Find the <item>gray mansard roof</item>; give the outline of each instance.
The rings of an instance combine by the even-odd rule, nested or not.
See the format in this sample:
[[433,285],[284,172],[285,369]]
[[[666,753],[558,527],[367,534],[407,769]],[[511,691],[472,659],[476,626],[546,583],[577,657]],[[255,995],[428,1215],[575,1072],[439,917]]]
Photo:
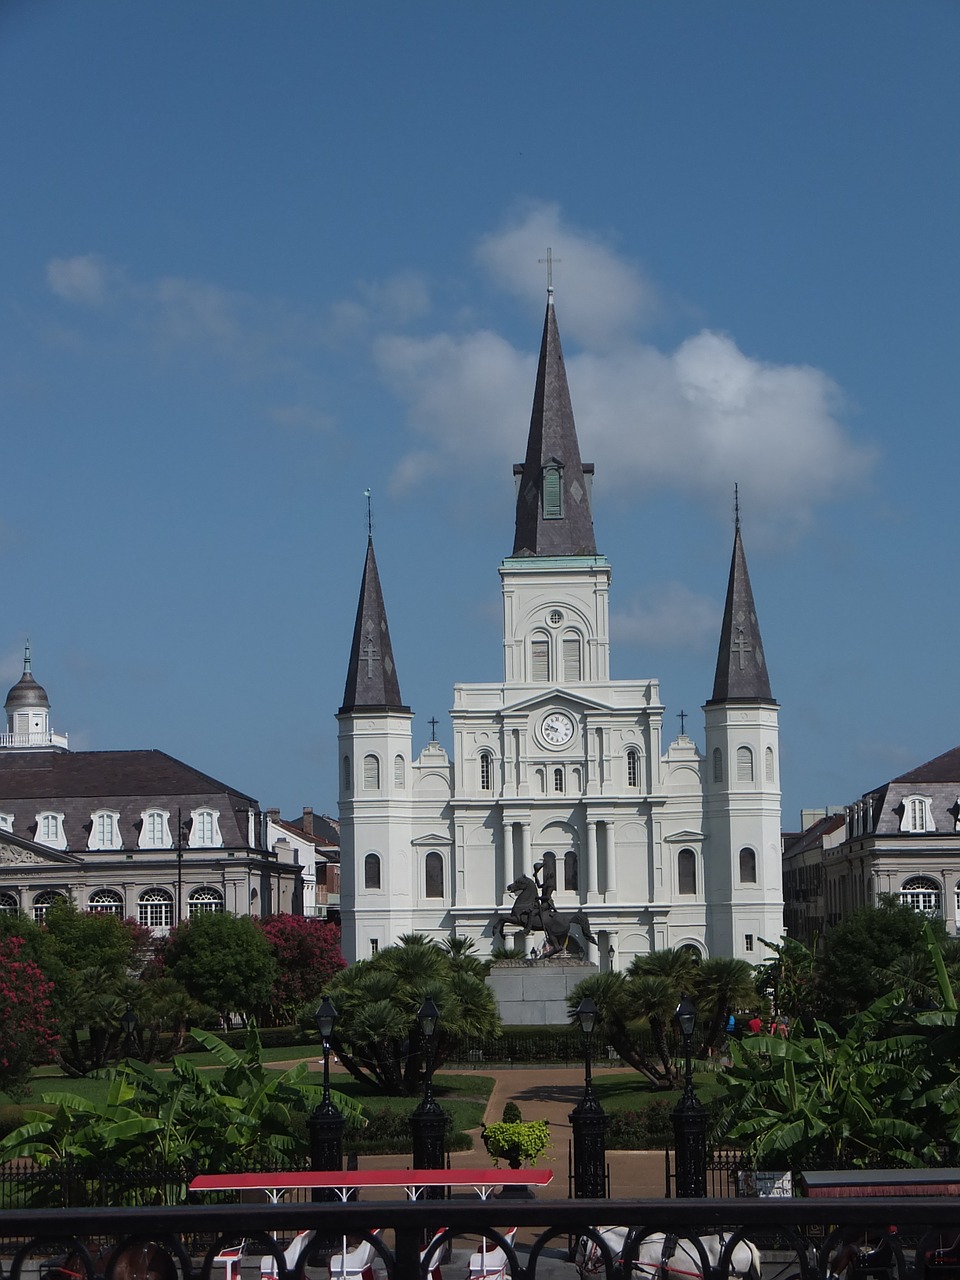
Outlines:
[[905,799],[912,796],[922,796],[930,801],[930,813],[936,832],[946,834],[957,833],[957,824],[960,819],[960,747],[956,747],[884,784],[863,796],[861,803],[867,808],[869,815],[866,830],[877,835],[900,835]]
[[209,808],[217,811],[224,848],[248,848],[248,814],[252,810],[259,819],[258,801],[158,750],[44,753],[0,751],[0,811],[14,814],[14,833],[28,840],[36,839],[36,815],[46,810],[61,812],[68,850],[83,851],[88,847],[92,813],[99,809],[118,810],[120,832],[124,848],[137,848],[143,811],[148,808],[167,810],[170,814],[169,827],[175,841],[178,808],[185,823],[193,809]]

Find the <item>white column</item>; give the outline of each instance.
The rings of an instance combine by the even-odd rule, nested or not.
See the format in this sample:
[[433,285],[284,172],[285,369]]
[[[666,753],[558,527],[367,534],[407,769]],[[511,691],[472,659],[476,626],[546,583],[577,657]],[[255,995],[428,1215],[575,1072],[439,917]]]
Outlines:
[[507,891],[507,887],[514,879],[513,867],[514,841],[514,829],[517,824],[512,822],[502,824],[503,838],[501,852],[501,866],[502,876],[501,905],[507,905],[512,901]]
[[598,861],[596,820],[588,819],[587,824],[587,901],[596,901],[598,896]]
[[522,873],[528,877],[533,878],[533,863],[531,845],[531,834],[529,821],[521,823],[521,859]]
[[615,844],[615,823],[611,820],[607,820],[605,824],[606,832],[606,856],[607,860],[606,871],[606,893],[614,896],[617,892],[617,854]]

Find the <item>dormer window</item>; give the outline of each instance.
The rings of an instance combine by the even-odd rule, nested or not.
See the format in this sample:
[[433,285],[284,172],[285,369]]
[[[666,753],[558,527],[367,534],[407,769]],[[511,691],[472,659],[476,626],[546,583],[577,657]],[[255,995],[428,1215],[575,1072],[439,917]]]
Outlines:
[[116,850],[122,848],[119,823],[120,815],[118,811],[104,809],[96,811],[91,815],[91,830],[87,848],[93,850]]
[[0,813],[0,832],[13,832],[14,815],[5,813]]
[[169,812],[161,810],[147,810],[141,815],[142,821],[139,843],[139,848],[164,849],[173,847],[169,827]]
[[63,826],[63,813],[47,811],[37,814],[36,841],[51,848],[65,850],[66,844]]
[[935,829],[931,816],[929,797],[914,795],[903,798],[903,813],[900,831],[917,833],[931,831]]
[[190,844],[194,847],[223,847],[223,841],[219,826],[219,812],[214,810],[205,808],[191,812],[191,825]]
[[543,519],[561,519],[563,515],[563,500],[562,467],[559,463],[553,462],[544,466],[542,474],[542,493]]

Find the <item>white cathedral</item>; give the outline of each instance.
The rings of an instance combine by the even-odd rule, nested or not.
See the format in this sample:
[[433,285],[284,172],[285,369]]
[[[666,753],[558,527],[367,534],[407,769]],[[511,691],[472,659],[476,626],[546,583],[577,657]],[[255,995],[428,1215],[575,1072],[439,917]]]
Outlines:
[[670,947],[692,947],[699,955],[761,960],[760,938],[778,940],[783,931],[777,702],[772,697],[737,518],[713,693],[705,705],[706,754],[684,732],[664,749],[659,683],[654,679],[610,680],[608,605],[611,564],[596,549],[591,508],[592,465],[581,461],[551,289],[548,298],[525,462],[515,465],[517,503],[514,551],[502,563],[504,677],[498,684],[456,684],[452,711],[454,759],[434,740],[413,760],[411,747],[412,713],[401,697],[372,540],[368,545],[339,728],[342,948],[348,961],[369,956],[414,931],[439,940],[456,935],[474,939],[481,956],[500,943],[493,926],[514,904],[508,886],[523,874],[551,884],[558,912],[585,911],[597,941],[586,957],[604,969],[623,969],[634,956]]

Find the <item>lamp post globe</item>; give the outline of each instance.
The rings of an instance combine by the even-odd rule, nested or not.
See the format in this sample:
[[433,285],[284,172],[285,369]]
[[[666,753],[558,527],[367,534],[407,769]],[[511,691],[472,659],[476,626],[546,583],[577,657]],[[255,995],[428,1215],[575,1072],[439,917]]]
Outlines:
[[605,1135],[607,1116],[593,1091],[591,1053],[592,1039],[599,1017],[599,1011],[593,999],[588,996],[581,1000],[574,1015],[583,1037],[584,1049],[584,1092],[580,1101],[569,1116],[573,1134],[573,1177],[575,1198],[600,1199],[606,1196]]
[[[310,1152],[310,1166],[312,1171],[337,1171],[342,1170],[345,1117],[332,1100],[329,1081],[330,1042],[338,1016],[336,1008],[329,996],[324,996],[316,1012],[316,1021],[321,1038],[323,1057],[323,1091],[321,1100],[314,1110],[308,1121]],[[311,1197],[317,1201],[329,1199],[333,1193],[326,1190],[315,1189]]]
[[672,1114],[675,1143],[675,1171],[676,1197],[681,1198],[701,1198],[706,1196],[706,1169],[707,1159],[706,1142],[707,1112],[696,1095],[693,1085],[692,1054],[692,1040],[696,1024],[697,1010],[692,1000],[684,994],[675,1013],[675,1020],[682,1036],[685,1062],[683,1093]]

